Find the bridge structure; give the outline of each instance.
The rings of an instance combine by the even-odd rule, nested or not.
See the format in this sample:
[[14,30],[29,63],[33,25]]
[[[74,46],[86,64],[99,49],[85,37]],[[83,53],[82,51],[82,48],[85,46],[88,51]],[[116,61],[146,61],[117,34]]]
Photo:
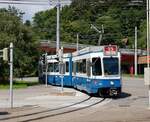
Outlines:
[[[41,41],[40,42],[40,49],[43,51],[47,52],[51,54],[55,54],[56,52],[56,43],[55,41],[43,40]],[[76,51],[77,47],[77,44],[75,43],[63,42],[62,41],[60,45],[64,48],[64,52],[65,52],[67,53]],[[120,48],[119,47],[119,51],[122,53],[120,54],[133,55],[134,55],[135,51],[134,49]],[[146,56],[147,52],[146,50],[137,49],[137,55],[140,56]],[[78,46],[79,50],[87,47],[96,46],[94,45],[82,44],[78,44]]]
[[[128,73],[130,72],[130,68],[133,67],[134,67],[134,59],[135,51],[134,49],[120,48],[119,49],[120,53],[121,51],[121,60],[122,68],[123,72]],[[40,41],[39,51],[40,50],[44,52],[47,52],[49,54],[56,54],[56,42],[54,41],[53,41],[44,40]],[[147,51],[145,50],[138,49],[137,51],[138,67],[138,73],[144,73],[144,68],[147,64]],[[71,53],[76,51],[77,49],[77,44],[75,43],[63,42],[62,41],[60,45],[63,47],[63,52],[66,53]],[[94,45],[78,44],[78,48],[79,50],[84,48],[94,46]]]

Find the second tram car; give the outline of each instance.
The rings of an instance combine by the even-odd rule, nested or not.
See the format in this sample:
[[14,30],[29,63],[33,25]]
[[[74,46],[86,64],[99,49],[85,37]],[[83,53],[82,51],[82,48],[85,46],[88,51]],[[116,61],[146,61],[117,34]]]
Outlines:
[[[115,96],[120,95],[121,91],[121,85],[122,87],[121,80],[121,76],[120,72],[121,67],[120,60],[120,52],[118,52],[117,47],[118,46],[111,45],[107,46],[100,46],[88,47],[84,49],[75,52],[71,54],[63,54],[62,59],[64,66],[63,82],[64,86],[71,86],[80,90],[87,91],[85,92],[92,93],[96,93],[100,96],[107,95],[111,96]],[[47,74],[48,75],[47,80],[49,84],[56,85],[61,85],[61,75],[59,71],[59,63],[58,56],[56,55],[48,55],[47,58],[48,71]],[[40,70],[42,70],[40,73],[40,78],[38,78],[43,80],[41,81],[45,81],[45,72],[46,71],[41,68],[44,67],[44,63],[43,66],[40,66]],[[42,64],[41,62],[40,65]]]

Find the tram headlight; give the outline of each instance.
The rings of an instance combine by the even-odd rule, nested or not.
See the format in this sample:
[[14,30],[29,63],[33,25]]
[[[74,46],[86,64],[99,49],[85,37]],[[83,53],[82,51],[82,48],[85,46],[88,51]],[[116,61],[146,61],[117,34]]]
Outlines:
[[114,81],[110,81],[110,84],[113,85],[114,85]]

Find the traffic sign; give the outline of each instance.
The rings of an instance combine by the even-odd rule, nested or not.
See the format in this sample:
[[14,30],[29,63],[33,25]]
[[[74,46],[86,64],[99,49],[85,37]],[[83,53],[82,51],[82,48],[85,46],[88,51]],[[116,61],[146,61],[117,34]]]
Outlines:
[[3,51],[3,59],[4,61],[8,61],[8,48],[4,48]]

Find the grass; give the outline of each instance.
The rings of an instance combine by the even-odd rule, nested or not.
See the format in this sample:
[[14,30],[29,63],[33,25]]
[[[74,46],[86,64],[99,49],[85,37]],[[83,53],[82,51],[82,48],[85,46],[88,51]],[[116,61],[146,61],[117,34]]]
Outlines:
[[[14,81],[13,84],[13,88],[16,89],[26,88],[30,86],[38,85],[40,83],[37,81],[28,82],[26,81]],[[9,89],[10,85],[9,87],[9,84],[0,84],[0,90],[3,89]],[[144,77],[143,73],[141,76],[141,74],[136,76],[133,75],[133,77],[140,78],[144,78]],[[131,75],[129,74],[122,74],[123,77],[131,77]]]
[[[13,88],[16,89],[26,88],[30,86],[33,86],[39,84],[37,81],[30,82],[24,81],[14,81],[13,84]],[[10,85],[8,84],[0,84],[0,89],[9,89]]]

